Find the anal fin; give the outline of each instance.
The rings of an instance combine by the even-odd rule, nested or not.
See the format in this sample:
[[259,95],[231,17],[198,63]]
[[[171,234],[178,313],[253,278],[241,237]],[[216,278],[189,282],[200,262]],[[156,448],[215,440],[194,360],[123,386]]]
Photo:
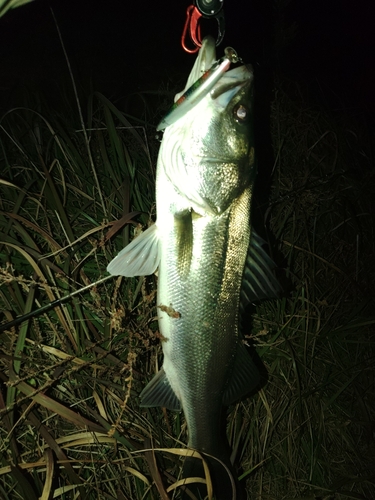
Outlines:
[[181,404],[171,387],[164,371],[162,368],[147,385],[140,394],[141,403],[140,404],[141,407],[150,407],[161,406],[173,411],[181,411]]

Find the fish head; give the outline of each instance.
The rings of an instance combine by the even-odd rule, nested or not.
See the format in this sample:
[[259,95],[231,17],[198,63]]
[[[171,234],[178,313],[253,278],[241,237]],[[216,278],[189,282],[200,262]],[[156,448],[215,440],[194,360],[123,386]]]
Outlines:
[[[176,191],[186,200],[186,204],[199,215],[216,215],[221,213],[253,182],[255,171],[253,132],[253,73],[251,65],[242,65],[226,72],[207,95],[181,118],[165,130],[162,146],[159,155],[159,160],[169,180],[174,186]],[[198,56],[187,82],[186,88],[190,87],[212,64],[216,60],[215,43],[211,36],[204,39]],[[176,95],[177,100],[185,90],[180,94]]]

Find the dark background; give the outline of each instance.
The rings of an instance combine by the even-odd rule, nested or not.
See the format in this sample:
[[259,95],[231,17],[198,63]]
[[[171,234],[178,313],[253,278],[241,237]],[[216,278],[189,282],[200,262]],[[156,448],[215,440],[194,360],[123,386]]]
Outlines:
[[[8,12],[0,21],[0,105],[2,111],[19,103],[21,90],[39,91],[54,103],[65,84],[69,84],[69,75],[50,8],[54,11],[79,88],[83,91],[98,90],[115,100],[132,92],[158,90],[181,84],[187,77],[195,57],[184,52],[179,44],[189,0],[135,1],[105,0],[36,0],[31,3]],[[218,48],[218,57],[226,45],[232,45],[246,62],[251,62],[259,74],[277,74],[302,83],[317,95],[322,90],[328,105],[357,109],[370,114],[375,112],[374,86],[375,38],[375,9],[373,1],[295,0],[279,2],[268,0],[225,0],[226,33],[223,44]],[[203,24],[204,32],[209,31],[209,24]]]

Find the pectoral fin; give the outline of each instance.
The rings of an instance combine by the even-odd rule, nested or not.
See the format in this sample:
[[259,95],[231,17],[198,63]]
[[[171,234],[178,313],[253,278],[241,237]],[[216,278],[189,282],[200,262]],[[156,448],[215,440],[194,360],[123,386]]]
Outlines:
[[147,385],[141,393],[140,396],[141,401],[140,406],[143,407],[151,407],[160,406],[175,411],[181,411],[181,404],[171,387],[164,371],[162,368]]
[[260,381],[260,374],[255,364],[250,355],[247,351],[244,345],[240,341],[237,351],[232,374],[223,396],[223,405],[228,406],[234,403],[256,388]]
[[119,275],[127,277],[140,276],[146,276],[154,273],[159,265],[161,256],[161,246],[159,240],[157,224],[154,224],[136,238],[128,245],[111,261],[107,267],[107,271],[113,275]]

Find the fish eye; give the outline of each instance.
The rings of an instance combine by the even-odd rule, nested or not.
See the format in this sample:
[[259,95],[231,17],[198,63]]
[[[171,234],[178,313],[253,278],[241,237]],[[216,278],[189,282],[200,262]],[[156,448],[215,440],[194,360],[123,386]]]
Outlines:
[[245,123],[247,120],[249,115],[249,111],[247,107],[240,103],[235,106],[233,111],[235,120],[239,123]]

